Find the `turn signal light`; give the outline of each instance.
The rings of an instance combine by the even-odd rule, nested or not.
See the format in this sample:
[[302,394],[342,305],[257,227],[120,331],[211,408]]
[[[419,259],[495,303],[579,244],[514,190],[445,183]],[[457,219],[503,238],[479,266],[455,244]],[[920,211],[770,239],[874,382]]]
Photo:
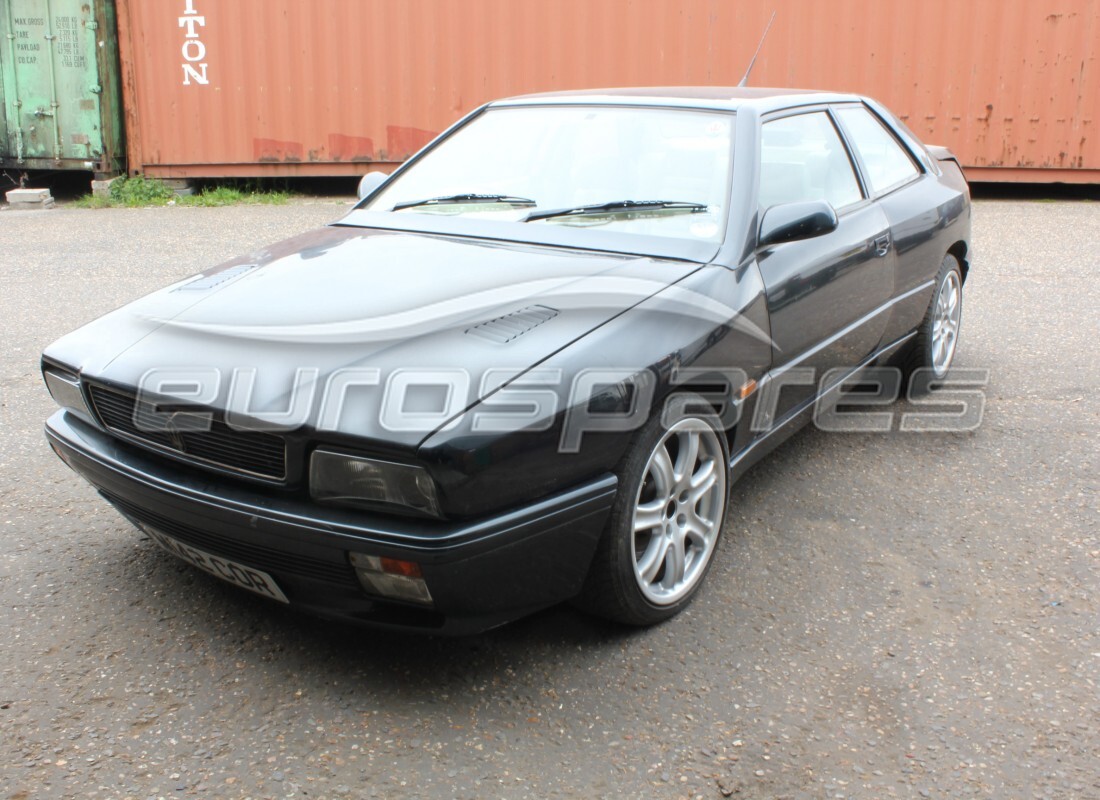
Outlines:
[[419,564],[413,562],[387,558],[384,557],[379,559],[382,571],[390,574],[403,576],[413,578],[422,578],[423,576]]

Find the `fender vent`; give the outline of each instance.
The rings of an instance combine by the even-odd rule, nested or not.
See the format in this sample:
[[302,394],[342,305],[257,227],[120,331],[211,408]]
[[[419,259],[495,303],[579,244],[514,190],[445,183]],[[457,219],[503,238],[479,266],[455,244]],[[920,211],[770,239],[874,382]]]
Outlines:
[[555,309],[541,305],[533,305],[495,318],[466,329],[465,333],[496,343],[503,344],[510,342],[540,325],[557,316],[559,312]]

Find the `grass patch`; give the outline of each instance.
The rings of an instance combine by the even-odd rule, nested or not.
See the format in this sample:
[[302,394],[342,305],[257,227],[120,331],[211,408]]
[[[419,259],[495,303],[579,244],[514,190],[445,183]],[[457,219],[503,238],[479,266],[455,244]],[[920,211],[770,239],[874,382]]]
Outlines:
[[110,186],[109,199],[118,205],[126,207],[139,207],[153,205],[164,205],[174,197],[174,192],[161,181],[140,176],[124,177],[114,181]]
[[286,205],[291,193],[285,189],[274,189],[253,180],[204,185],[196,194],[181,197],[160,180],[139,176],[129,177],[123,176],[112,182],[108,196],[86,195],[75,201],[74,205],[79,208],[143,207],[172,205],[206,207],[214,207],[234,205]]
[[287,191],[270,190],[243,189],[232,186],[220,185],[203,187],[199,193],[189,196],[176,198],[177,205],[206,207],[247,204],[285,205],[290,197]]
[[92,194],[88,194],[80,197],[73,201],[74,206],[78,208],[97,209],[113,207],[117,205],[109,197],[97,196]]

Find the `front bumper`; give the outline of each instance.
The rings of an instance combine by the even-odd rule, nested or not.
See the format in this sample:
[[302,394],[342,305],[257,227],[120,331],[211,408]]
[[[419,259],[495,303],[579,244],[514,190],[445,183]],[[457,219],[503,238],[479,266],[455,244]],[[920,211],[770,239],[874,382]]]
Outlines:
[[[575,596],[580,590],[616,492],[616,477],[608,474],[573,489],[486,519],[457,522],[438,522],[389,517],[344,509],[326,508],[297,498],[257,489],[172,463],[114,438],[64,411],[57,411],[46,423],[46,437],[56,453],[131,521],[146,524],[200,550],[267,572],[276,580],[294,608],[383,627],[451,634],[472,634]],[[431,610],[369,596],[363,591],[347,556],[350,551],[419,562],[435,603]]]

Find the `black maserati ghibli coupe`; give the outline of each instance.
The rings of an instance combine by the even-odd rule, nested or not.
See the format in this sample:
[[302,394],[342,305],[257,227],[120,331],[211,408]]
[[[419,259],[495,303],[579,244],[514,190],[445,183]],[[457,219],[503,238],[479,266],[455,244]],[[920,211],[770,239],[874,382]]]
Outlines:
[[970,255],[970,198],[963,174],[949,150],[925,146],[883,106],[859,95],[705,87],[607,90],[527,96],[490,103],[465,116],[390,176],[369,172],[360,183],[360,202],[339,222],[214,267],[110,313],[53,343],[41,357],[45,383],[60,408],[45,424],[53,450],[138,528],[174,555],[229,582],[291,607],[379,626],[439,633],[473,633],[568,599],[609,619],[642,626],[670,618],[697,594],[717,549],[733,480],[872,368],[889,367],[916,393],[945,378],[955,353]]

